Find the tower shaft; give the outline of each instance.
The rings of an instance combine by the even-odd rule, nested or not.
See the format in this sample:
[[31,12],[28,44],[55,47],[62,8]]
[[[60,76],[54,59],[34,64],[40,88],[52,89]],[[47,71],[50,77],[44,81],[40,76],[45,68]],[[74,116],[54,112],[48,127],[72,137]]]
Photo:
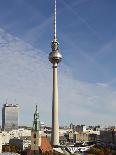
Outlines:
[[53,92],[52,107],[52,145],[54,146],[59,145],[59,126],[58,111],[58,78],[57,71],[58,73],[57,67],[57,63],[54,63],[53,66]]

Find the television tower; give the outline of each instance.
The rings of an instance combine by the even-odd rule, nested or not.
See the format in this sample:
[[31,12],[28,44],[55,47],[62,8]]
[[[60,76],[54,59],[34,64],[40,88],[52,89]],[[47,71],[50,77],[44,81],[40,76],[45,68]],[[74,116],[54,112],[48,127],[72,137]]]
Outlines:
[[57,80],[58,72],[57,74],[58,70],[58,64],[61,60],[62,59],[62,55],[60,53],[58,45],[59,45],[56,34],[56,0],[54,0],[55,7],[54,12],[54,37],[51,45],[52,49],[52,51],[49,55],[49,60],[53,65],[53,91],[52,106],[52,137],[51,142],[53,146],[54,147],[59,145],[59,127],[58,112],[58,78]]

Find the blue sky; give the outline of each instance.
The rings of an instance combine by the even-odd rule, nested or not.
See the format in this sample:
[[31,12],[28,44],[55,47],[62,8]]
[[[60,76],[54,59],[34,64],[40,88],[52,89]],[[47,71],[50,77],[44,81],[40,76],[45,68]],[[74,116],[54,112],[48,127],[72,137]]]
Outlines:
[[[115,98],[116,86],[116,71],[115,67],[116,61],[115,62],[116,54],[116,33],[115,29],[116,25],[116,0],[57,0],[57,28],[58,40],[60,44],[60,49],[63,56],[63,60],[59,67],[59,92],[60,100],[59,102],[60,124],[73,122],[77,124],[79,123],[94,124],[114,124],[115,120],[116,96]],[[2,65],[2,70],[1,75],[4,75],[1,81],[2,86],[0,91],[1,93],[1,107],[6,98],[12,103],[15,97],[21,108],[20,121],[25,124],[27,118],[29,117],[31,121],[28,121],[28,125],[32,123],[31,116],[33,113],[35,102],[38,103],[40,113],[42,121],[51,124],[51,100],[52,86],[51,78],[52,80],[51,71],[51,65],[48,61],[48,55],[51,50],[51,43],[53,36],[52,30],[53,26],[53,0],[9,0],[0,0],[0,28],[1,44],[7,41],[7,45],[1,46],[0,50],[0,54],[3,59],[1,60],[0,71]],[[20,95],[18,91],[22,89],[17,81],[20,75],[21,77],[19,80],[25,87]],[[29,102],[31,101],[28,113],[24,102]],[[40,79],[41,82],[35,90],[35,86]],[[9,79],[5,79],[7,74],[11,74]],[[69,112],[66,108],[67,104],[71,109]],[[8,59],[8,64],[1,63]],[[46,111],[44,106],[48,106]],[[46,89],[46,86],[49,90],[49,93]],[[19,72],[17,74],[17,67]],[[31,90],[29,92],[29,85]],[[41,89],[43,90],[40,94]],[[14,68],[14,63],[16,67]]]

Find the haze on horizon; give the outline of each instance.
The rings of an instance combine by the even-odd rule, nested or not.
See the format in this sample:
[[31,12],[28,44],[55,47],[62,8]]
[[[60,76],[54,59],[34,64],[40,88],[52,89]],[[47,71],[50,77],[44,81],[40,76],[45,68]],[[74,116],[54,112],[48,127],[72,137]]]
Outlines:
[[[72,122],[78,124],[115,125],[115,119],[116,115],[115,111],[116,105],[116,68],[115,70],[116,62],[116,33],[115,29],[116,25],[116,8],[115,10],[116,1],[112,0],[71,0],[73,1],[65,0],[59,0],[57,3],[57,32],[60,50],[63,56],[62,62],[59,66],[59,116],[60,124],[63,125],[68,124]],[[9,103],[17,103],[20,107],[20,124],[32,125],[33,118],[33,114],[35,110],[35,105],[38,105],[41,121],[51,125],[51,113],[52,91],[52,67],[48,60],[48,55],[51,50],[51,42],[53,38],[53,1],[47,0],[19,0],[0,0],[0,47],[0,103],[1,109],[7,98]]]

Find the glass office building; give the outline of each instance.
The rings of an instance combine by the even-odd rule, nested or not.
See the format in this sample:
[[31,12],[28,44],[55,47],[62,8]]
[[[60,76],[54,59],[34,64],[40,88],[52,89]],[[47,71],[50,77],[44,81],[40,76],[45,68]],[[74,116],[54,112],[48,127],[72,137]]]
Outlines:
[[4,104],[2,110],[2,130],[4,130],[8,131],[14,129],[18,129],[18,118],[19,108],[17,104],[16,105],[10,104]]

